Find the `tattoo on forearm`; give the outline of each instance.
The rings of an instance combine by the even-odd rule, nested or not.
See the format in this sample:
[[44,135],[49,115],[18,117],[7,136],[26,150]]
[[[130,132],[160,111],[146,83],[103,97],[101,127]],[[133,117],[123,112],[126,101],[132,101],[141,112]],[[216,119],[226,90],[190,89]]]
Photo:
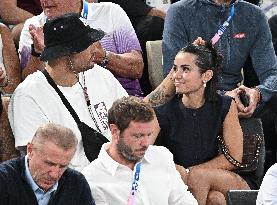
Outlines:
[[151,92],[148,97],[149,102],[152,106],[156,106],[162,104],[163,104],[169,101],[169,99],[173,96],[166,94],[166,93],[163,88],[159,88],[161,89],[157,89]]

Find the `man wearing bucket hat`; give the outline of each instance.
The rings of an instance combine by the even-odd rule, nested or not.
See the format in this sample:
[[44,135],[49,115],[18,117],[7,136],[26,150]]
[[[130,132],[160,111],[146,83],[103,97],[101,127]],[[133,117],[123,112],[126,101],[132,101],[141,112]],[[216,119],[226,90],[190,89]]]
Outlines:
[[25,149],[25,146],[40,125],[50,122],[57,123],[72,129],[78,139],[78,143],[76,152],[70,163],[70,167],[80,171],[90,163],[85,154],[81,133],[75,119],[62,100],[61,94],[67,100],[81,121],[90,127],[96,130],[110,140],[111,136],[108,126],[107,111],[115,100],[123,96],[127,96],[127,93],[113,75],[107,70],[95,64],[94,63],[94,55],[95,43],[105,36],[103,31],[94,29],[84,25],[77,13],[69,13],[49,20],[44,26],[43,30],[44,34],[45,48],[41,55],[41,60],[48,62],[44,71],[38,71],[28,76],[16,89],[9,105],[9,119],[14,134],[16,147]]
[[[77,0],[68,0],[64,1],[60,0],[41,0],[43,11],[40,15],[32,17],[26,21],[21,34],[19,46],[19,53],[23,79],[29,74],[42,69],[44,66],[35,53],[41,53],[43,49],[44,45],[42,33],[42,28],[47,19],[50,19],[59,15],[72,12],[81,14],[83,16],[84,20],[90,27],[99,28],[106,33],[105,37],[97,44],[97,49],[94,50],[95,58],[95,62],[113,73],[126,90],[129,95],[142,96],[142,92],[138,80],[142,75],[143,69],[143,61],[141,53],[141,48],[134,29],[128,17],[122,8],[115,4],[107,2],[103,3],[88,3],[87,1]],[[31,44],[34,44],[33,49],[31,53]]]

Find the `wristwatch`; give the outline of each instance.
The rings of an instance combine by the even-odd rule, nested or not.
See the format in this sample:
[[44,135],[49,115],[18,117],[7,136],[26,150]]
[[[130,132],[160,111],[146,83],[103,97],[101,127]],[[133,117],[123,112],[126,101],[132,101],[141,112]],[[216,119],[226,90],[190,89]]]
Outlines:
[[107,64],[108,66],[109,61],[108,56],[109,58],[109,54],[110,52],[105,49],[104,50],[105,55],[104,58],[100,64],[101,66],[106,68]]
[[41,53],[36,52],[34,48],[34,44],[31,44],[31,55],[35,57],[40,57],[41,55]]

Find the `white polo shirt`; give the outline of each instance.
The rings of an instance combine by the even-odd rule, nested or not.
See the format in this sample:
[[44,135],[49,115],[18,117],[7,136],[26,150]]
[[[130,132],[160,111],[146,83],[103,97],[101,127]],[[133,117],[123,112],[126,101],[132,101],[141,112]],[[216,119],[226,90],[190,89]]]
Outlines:
[[[188,205],[197,204],[197,202],[191,193],[187,190],[187,186],[183,182],[180,175],[176,169],[173,160],[173,156],[166,147],[156,146],[150,146],[146,152],[144,157],[141,161],[141,169],[138,184],[137,194],[135,198],[135,205]],[[130,193],[135,170],[133,171],[128,167],[120,164],[115,161],[107,154],[107,150],[111,143],[107,143],[103,145],[98,158],[82,171],[86,178],[90,186],[94,198],[97,205],[109,204],[116,205],[121,205],[126,204]]]
[[270,167],[270,168],[266,173],[263,180],[257,197],[256,204],[259,205],[276,205],[277,203],[277,163],[274,164],[274,165]]

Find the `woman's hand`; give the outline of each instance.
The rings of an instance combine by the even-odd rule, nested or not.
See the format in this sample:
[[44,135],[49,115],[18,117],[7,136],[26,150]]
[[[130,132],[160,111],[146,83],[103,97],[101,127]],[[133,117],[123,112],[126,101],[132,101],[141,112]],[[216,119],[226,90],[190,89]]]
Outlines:
[[206,42],[204,42],[206,41],[201,38],[203,37],[198,37],[193,43],[193,44],[198,45],[205,45]]
[[179,172],[184,183],[187,185],[188,181],[188,173],[184,167],[180,165],[175,164],[176,170]]
[[259,103],[261,96],[260,98],[260,94],[258,90],[254,88],[249,88],[243,85],[242,84],[239,88],[242,93],[243,91],[249,100],[249,105],[246,107],[240,112],[239,111],[239,116],[245,118],[250,118],[253,114],[256,108],[258,103]]
[[240,93],[243,91],[238,88],[236,88],[234,89],[226,92],[225,95],[232,97],[235,101],[237,108],[239,114],[242,113],[245,108],[245,107],[241,101],[240,98]]

